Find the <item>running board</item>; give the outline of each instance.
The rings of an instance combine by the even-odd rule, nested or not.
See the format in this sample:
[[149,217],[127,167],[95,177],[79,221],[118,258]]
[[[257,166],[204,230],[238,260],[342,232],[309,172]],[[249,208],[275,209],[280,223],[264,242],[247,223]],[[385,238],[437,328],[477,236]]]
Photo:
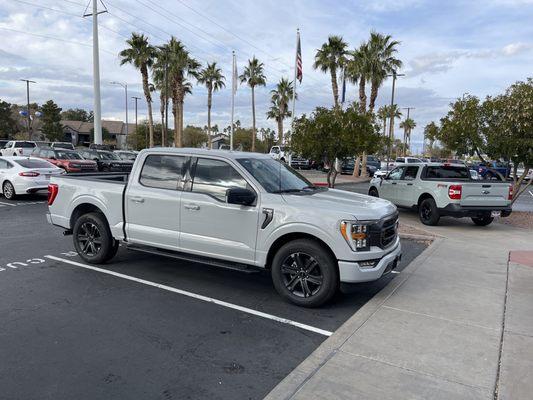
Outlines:
[[194,262],[240,272],[248,273],[248,274],[260,272],[260,268],[245,264],[221,260],[213,258],[200,256],[163,249],[130,244],[125,246],[129,250],[139,251],[150,254],[173,258],[185,261]]

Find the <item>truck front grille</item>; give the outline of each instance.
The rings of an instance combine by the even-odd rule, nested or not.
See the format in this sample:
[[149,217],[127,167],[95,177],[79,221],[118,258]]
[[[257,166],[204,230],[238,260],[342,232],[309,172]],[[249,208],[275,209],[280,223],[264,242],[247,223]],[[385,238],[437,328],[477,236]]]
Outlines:
[[370,246],[377,246],[383,249],[386,248],[395,242],[398,234],[397,230],[398,214],[396,213],[393,215],[385,218],[379,222],[375,224],[370,227]]

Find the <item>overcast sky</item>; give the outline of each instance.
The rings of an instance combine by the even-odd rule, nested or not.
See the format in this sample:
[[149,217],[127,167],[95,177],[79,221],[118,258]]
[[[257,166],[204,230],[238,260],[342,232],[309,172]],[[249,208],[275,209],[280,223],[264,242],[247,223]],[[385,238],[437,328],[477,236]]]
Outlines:
[[[201,63],[218,61],[229,81],[231,77],[231,49],[236,51],[240,73],[247,59],[255,55],[266,64],[267,86],[256,91],[258,126],[276,127],[264,117],[269,101],[269,92],[281,76],[293,77],[296,27],[301,30],[304,75],[302,85],[298,87],[296,114],[307,113],[318,105],[331,106],[333,101],[329,76],[311,68],[316,49],[332,34],[340,35],[354,48],[367,38],[371,30],[391,35],[401,42],[399,56],[404,63],[405,77],[398,79],[396,96],[399,107],[414,107],[410,114],[417,124],[412,141],[416,151],[421,147],[423,127],[430,121],[437,120],[446,113],[449,103],[466,92],[482,97],[499,93],[515,81],[533,76],[533,0],[436,1],[404,0],[340,1],[321,0],[104,0],[109,13],[100,15],[100,35],[102,110],[104,118],[125,119],[124,91],[108,82],[117,80],[127,82],[131,96],[142,96],[140,73],[130,66],[120,66],[118,55],[131,31],[144,32],[155,46],[174,35],[183,41]],[[31,100],[41,103],[53,98],[63,109],[74,107],[92,109],[92,31],[90,18],[81,18],[88,0],[0,0],[0,99],[20,104],[25,102],[25,85],[18,79],[27,78],[38,82],[31,87]],[[195,84],[193,94],[185,101],[185,124],[206,125],[206,90]],[[213,122],[222,127],[230,124],[230,83],[227,89],[214,95]],[[241,85],[236,97],[236,117],[246,125],[251,125],[250,90]],[[390,102],[391,82],[387,81],[380,90],[378,105]],[[347,100],[355,100],[357,89],[348,85]],[[140,119],[146,115],[146,107],[143,99],[139,104]],[[154,119],[160,120],[157,100],[154,104]],[[133,119],[133,102],[129,101],[131,123]],[[396,136],[402,136],[397,126]]]

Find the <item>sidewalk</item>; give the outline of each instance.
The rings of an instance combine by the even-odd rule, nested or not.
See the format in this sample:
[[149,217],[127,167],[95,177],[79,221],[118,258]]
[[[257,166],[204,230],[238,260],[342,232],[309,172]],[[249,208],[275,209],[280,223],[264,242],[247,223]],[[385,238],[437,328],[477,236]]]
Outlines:
[[[431,227],[431,232],[439,236],[432,245],[384,289],[355,314],[271,392],[267,399],[474,399],[493,399],[496,391],[501,399],[527,399],[533,391],[533,268],[518,263],[531,258],[531,253],[513,253],[513,262],[508,263],[510,250],[533,250],[533,232],[496,223],[486,228],[477,227],[464,220],[450,220],[448,226]],[[414,214],[401,213],[401,223],[424,229]],[[504,318],[506,326],[502,336]]]
[[[308,179],[314,184],[319,185],[327,185],[327,173],[321,171],[313,170],[299,170],[300,173]],[[354,177],[353,175],[345,174],[338,174],[335,181],[335,185],[350,183],[360,183],[369,182],[371,178],[369,177],[364,178],[358,177]]]

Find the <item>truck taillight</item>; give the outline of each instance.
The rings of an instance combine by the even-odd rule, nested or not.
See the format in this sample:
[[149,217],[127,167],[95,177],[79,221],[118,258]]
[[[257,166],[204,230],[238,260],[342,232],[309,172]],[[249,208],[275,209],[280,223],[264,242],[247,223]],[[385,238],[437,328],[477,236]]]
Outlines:
[[455,200],[460,200],[462,195],[462,186],[460,185],[450,185],[448,189],[448,195],[450,199]]
[[23,152],[22,148],[18,149],[19,154],[22,154]]
[[58,190],[58,185],[56,184],[49,184],[48,187],[48,206],[51,206],[55,200],[56,196],[57,198]]
[[35,171],[31,171],[29,172],[21,172],[20,171],[19,176],[28,177],[36,177],[40,175],[40,173]]
[[513,186],[509,186],[508,196],[508,200],[513,200],[513,194],[514,194],[513,190]]

